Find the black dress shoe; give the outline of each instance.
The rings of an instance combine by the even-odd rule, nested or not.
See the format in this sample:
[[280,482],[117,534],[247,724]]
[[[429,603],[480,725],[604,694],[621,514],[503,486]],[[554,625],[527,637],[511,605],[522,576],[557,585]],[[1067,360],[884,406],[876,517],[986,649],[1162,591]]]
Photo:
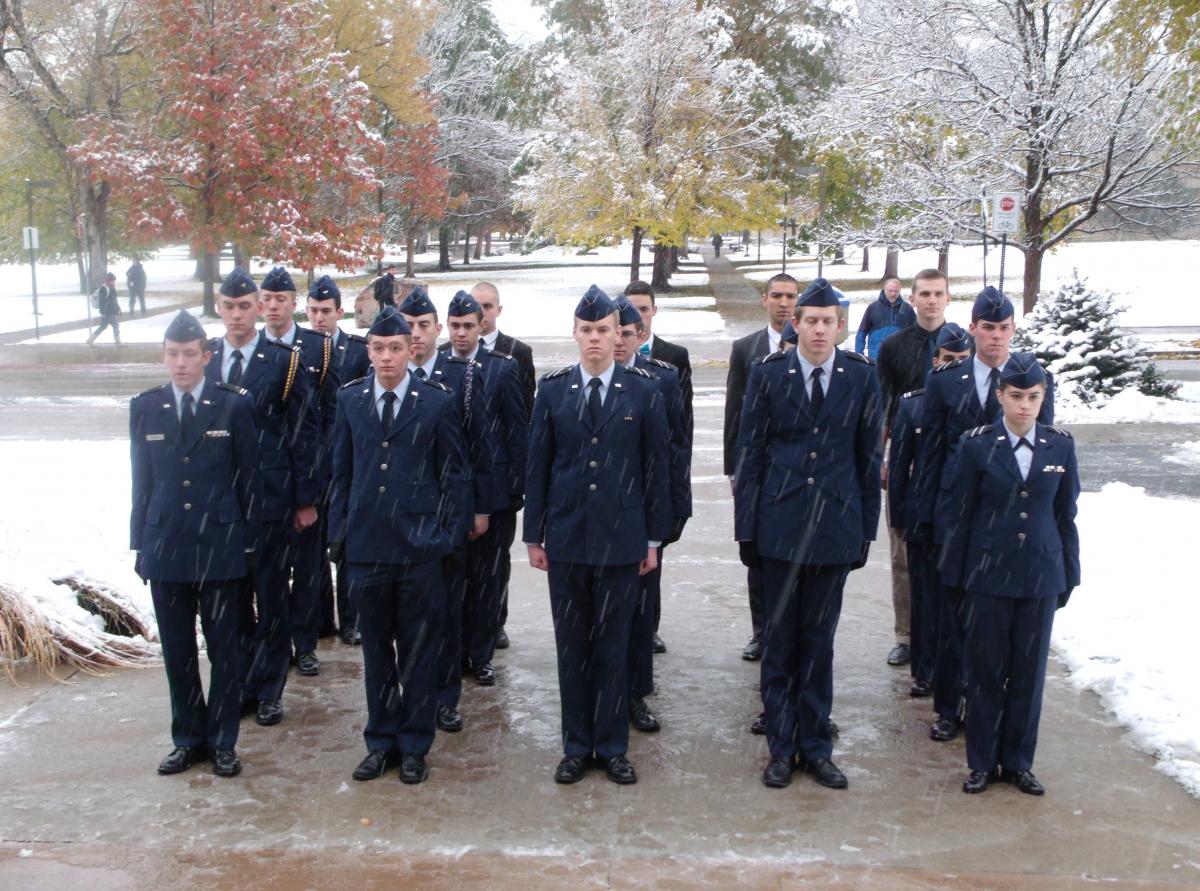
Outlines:
[[497,633],[495,641],[495,649],[501,650],[510,648],[510,640],[505,630],[502,626]]
[[296,663],[298,673],[303,676],[318,676],[320,672],[320,663],[318,658],[315,653],[311,652],[302,653],[297,656]]
[[361,635],[357,628],[353,627],[343,627],[339,633],[342,640],[345,644],[353,646],[361,646]]
[[930,682],[922,679],[915,679],[910,686],[910,696],[917,698],[925,698],[932,695],[932,686]]
[[964,793],[971,794],[976,794],[985,791],[992,780],[992,775],[986,771],[972,770],[964,781],[962,787]]
[[283,714],[283,709],[280,700],[263,700],[258,703],[256,714],[256,722],[260,725],[265,726],[269,726],[277,724],[282,720]]
[[400,771],[400,781],[405,784],[414,785],[422,783],[428,777],[428,769],[426,765],[424,756],[419,754],[403,754],[401,758]]
[[581,756],[564,756],[556,768],[554,775],[555,782],[561,784],[572,784],[582,780],[586,772],[586,759]]
[[1035,796],[1041,796],[1045,794],[1045,789],[1032,772],[1028,770],[1022,770],[1015,773],[1012,780],[1019,790],[1023,793]]
[[909,664],[911,657],[911,649],[910,645],[901,643],[894,646],[887,656],[887,664],[894,666],[901,666]]
[[650,711],[643,698],[639,697],[631,700],[629,711],[630,724],[635,729],[642,732],[650,733],[659,731],[661,727],[660,723],[654,714]]
[[951,741],[957,737],[961,725],[955,718],[939,717],[933,723],[930,728],[930,735],[931,739],[941,742]]
[[637,784],[637,776],[633,766],[624,755],[618,755],[606,760],[605,766],[607,778],[614,783],[622,785]]
[[653,635],[652,653],[657,654],[665,654],[667,651],[665,644],[657,633]]
[[847,779],[842,771],[828,757],[807,762],[804,769],[821,785],[833,789],[845,789],[848,785]]
[[767,725],[765,712],[761,712],[754,720],[751,725],[750,730],[751,734],[756,735],[766,735],[767,731]]
[[241,773],[242,765],[235,751],[230,749],[216,751],[213,757],[213,774],[222,777],[234,777]]
[[473,670],[473,675],[477,684],[481,686],[493,686],[496,682],[495,670],[490,663],[486,663],[478,667]]
[[182,746],[177,747],[162,760],[158,766],[157,773],[161,775],[168,775],[180,773],[185,771],[195,764],[207,760],[210,755],[205,747],[190,747]]
[[762,656],[762,640],[760,634],[754,634],[747,643],[742,652],[742,658],[746,661],[752,662],[761,660]]
[[772,788],[785,788],[791,783],[793,769],[793,759],[789,757],[772,757],[762,775],[762,781],[765,786]]
[[357,781],[367,781],[376,779],[384,775],[389,765],[389,757],[387,752],[379,750],[370,752],[353,771],[353,779]]
[[447,706],[443,706],[438,708],[436,716],[436,725],[438,729],[447,732],[455,733],[461,731],[464,725],[463,719],[460,713],[452,707]]

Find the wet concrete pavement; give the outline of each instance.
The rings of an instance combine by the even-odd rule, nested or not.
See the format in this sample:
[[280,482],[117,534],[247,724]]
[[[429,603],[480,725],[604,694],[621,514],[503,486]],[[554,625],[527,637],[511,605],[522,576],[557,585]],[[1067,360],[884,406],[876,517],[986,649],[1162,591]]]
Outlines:
[[[833,755],[850,779],[848,791],[830,791],[799,775],[787,790],[767,790],[759,780],[767,748],[747,730],[757,710],[757,667],[739,659],[749,629],[744,578],[734,547],[728,482],[720,475],[723,368],[703,362],[728,356],[728,337],[696,342],[695,518],[665,559],[662,634],[670,651],[656,659],[658,690],[650,702],[665,724],[660,735],[634,735],[630,754],[641,776],[636,787],[615,787],[596,771],[575,787],[556,786],[550,777],[560,751],[553,637],[545,576],[529,568],[520,547],[515,548],[509,650],[497,655],[498,686],[464,690],[465,733],[439,736],[430,757],[431,776],[423,787],[402,786],[393,771],[374,783],[353,783],[349,774],[364,752],[361,735],[365,714],[360,652],[334,640],[321,642],[322,676],[289,679],[283,724],[267,729],[245,721],[238,747],[246,770],[237,780],[217,780],[203,765],[178,777],[158,777],[153,768],[170,747],[166,682],[160,666],[58,683],[29,676],[0,684],[0,888],[118,889],[202,885],[212,888],[617,888],[650,887],[1076,889],[1102,882],[1108,887],[1179,888],[1200,886],[1200,805],[1132,748],[1092,695],[1077,693],[1056,667],[1048,680],[1036,769],[1049,794],[1037,800],[1004,785],[970,797],[958,790],[966,768],[961,740],[941,745],[928,739],[929,701],[909,698],[907,671],[886,666],[892,620],[885,546],[873,548],[869,565],[848,579],[835,663],[835,718],[843,729]],[[123,435],[126,414],[117,397],[159,380],[156,370],[122,354],[122,365],[98,373],[62,357],[36,374],[0,357],[0,436],[19,438]],[[1079,432],[1081,449],[1148,450],[1156,436],[1107,431]],[[37,406],[11,402],[29,387],[60,402]],[[568,342],[540,344],[539,356],[566,354]],[[1200,438],[1172,426],[1170,436]]]

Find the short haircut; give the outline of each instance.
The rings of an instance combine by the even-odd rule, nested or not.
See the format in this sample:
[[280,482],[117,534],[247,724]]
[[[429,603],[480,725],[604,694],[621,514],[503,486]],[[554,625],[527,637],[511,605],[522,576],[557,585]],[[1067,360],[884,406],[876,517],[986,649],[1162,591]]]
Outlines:
[[[473,317],[482,326],[483,314],[482,308],[477,311],[460,315],[448,316],[448,325],[451,318],[462,318]],[[435,317],[436,315],[436,309],[435,311]]]
[[[835,308],[835,307],[807,306],[797,304],[793,312],[793,319],[797,321],[802,320],[804,309],[818,309]],[[836,307],[838,311],[837,316],[840,319],[844,318],[843,313],[846,308],[839,304]]]
[[799,284],[796,278],[786,273],[778,273],[770,278],[766,283],[766,291],[770,292],[772,285],[780,282],[794,284],[799,291]]
[[623,293],[626,297],[637,295],[646,295],[650,297],[651,304],[655,306],[655,294],[650,284],[642,280],[636,280],[629,283],[625,288]]
[[885,277],[882,283],[885,287],[889,283],[894,281],[902,286],[902,282],[900,278],[896,276],[889,276]]
[[931,268],[927,268],[920,271],[914,276],[912,289],[915,294],[917,287],[917,283],[924,280],[930,280],[939,279],[946,283],[948,291],[948,278],[946,274],[937,269]]
[[485,288],[490,289],[495,296],[498,304],[499,302],[499,290],[493,283],[486,281],[478,281],[471,289],[472,293],[476,288]]
[[324,302],[331,299],[334,301],[335,308],[339,309],[342,308],[342,299],[339,291],[330,297],[315,297],[309,292],[307,300],[317,302]]
[[[1016,386],[1012,382],[1001,377],[997,385],[997,389],[1003,390]],[[1031,387],[1016,389],[1032,389],[1040,386],[1044,392],[1048,389],[1047,382],[1044,380],[1036,383]]]

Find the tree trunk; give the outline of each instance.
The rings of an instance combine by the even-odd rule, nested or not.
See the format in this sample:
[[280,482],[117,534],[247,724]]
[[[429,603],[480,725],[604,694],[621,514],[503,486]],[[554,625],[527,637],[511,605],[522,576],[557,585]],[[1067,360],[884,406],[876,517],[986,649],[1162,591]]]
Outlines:
[[87,287],[88,278],[86,274],[82,245],[80,241],[77,240],[76,254],[75,254],[81,294],[88,294]]
[[1024,274],[1023,303],[1024,313],[1029,314],[1034,308],[1040,288],[1044,250],[1041,246],[1039,237],[1037,247],[1027,247],[1024,254]]
[[437,269],[442,272],[451,271],[452,267],[450,259],[450,242],[452,235],[450,226],[443,226],[438,228],[439,238],[439,260]]
[[633,230],[631,259],[630,270],[630,282],[636,281],[640,279],[640,267],[643,236],[643,228],[635,226]]
[[78,199],[85,215],[83,221],[85,250],[88,256],[87,271],[87,294],[103,284],[108,262],[107,253],[107,206],[110,190],[108,182],[91,183],[79,176],[77,183]]
[[653,272],[651,286],[655,291],[664,291],[671,290],[669,282],[671,257],[671,247],[656,241],[654,249]]
[[670,249],[670,271],[672,275],[678,272],[680,268],[680,248],[673,246]]
[[489,257],[492,256],[492,236],[491,227],[489,226],[485,234],[485,241],[484,254]]
[[748,248],[751,240],[751,234],[750,230],[743,230],[741,236],[741,240],[743,245]]
[[865,272],[869,271],[869,245],[864,245],[862,255],[862,263],[860,271]]
[[416,240],[416,253],[424,253],[428,251],[429,235],[428,230],[423,227]]
[[888,246],[885,261],[885,269],[883,275],[883,280],[890,278],[898,277],[899,249],[893,246]]
[[468,226],[464,230],[463,265],[469,265],[470,261],[471,234]]
[[948,258],[949,252],[949,244],[944,244],[939,248],[938,255],[938,263],[937,267],[939,272],[948,277],[949,275]]
[[406,255],[405,276],[410,278],[414,276],[414,258],[415,238],[412,232],[410,231],[406,233]]
[[198,255],[198,265],[201,271],[203,290],[203,316],[216,317],[214,287],[214,265],[213,260],[219,256],[205,249]]
[[483,253],[482,255],[484,240],[483,229],[477,234],[473,254],[473,259],[478,261],[482,259]]
[[846,265],[845,247],[843,243],[838,243],[833,247],[834,254],[831,265]]
[[245,248],[241,243],[234,241],[232,244],[233,265],[249,273],[249,262],[248,253]]

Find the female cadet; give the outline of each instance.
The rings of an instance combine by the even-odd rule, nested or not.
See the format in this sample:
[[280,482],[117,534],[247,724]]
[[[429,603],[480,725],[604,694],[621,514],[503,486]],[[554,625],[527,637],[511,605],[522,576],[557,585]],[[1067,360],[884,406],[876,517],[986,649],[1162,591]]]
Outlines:
[[977,794],[1002,777],[1026,794],[1043,795],[1044,789],[1032,772],[1054,611],[1064,606],[1080,579],[1079,546],[1075,520],[1079,483],[1073,439],[1064,430],[1035,422],[1046,392],[1046,374],[1032,354],[1013,354],[1001,373],[997,396],[1004,414],[994,423],[969,430],[962,437],[958,467],[952,485],[952,517],[944,552],[943,579],[950,595],[965,598],[964,615],[967,691],[966,747],[970,771],[962,791]]

